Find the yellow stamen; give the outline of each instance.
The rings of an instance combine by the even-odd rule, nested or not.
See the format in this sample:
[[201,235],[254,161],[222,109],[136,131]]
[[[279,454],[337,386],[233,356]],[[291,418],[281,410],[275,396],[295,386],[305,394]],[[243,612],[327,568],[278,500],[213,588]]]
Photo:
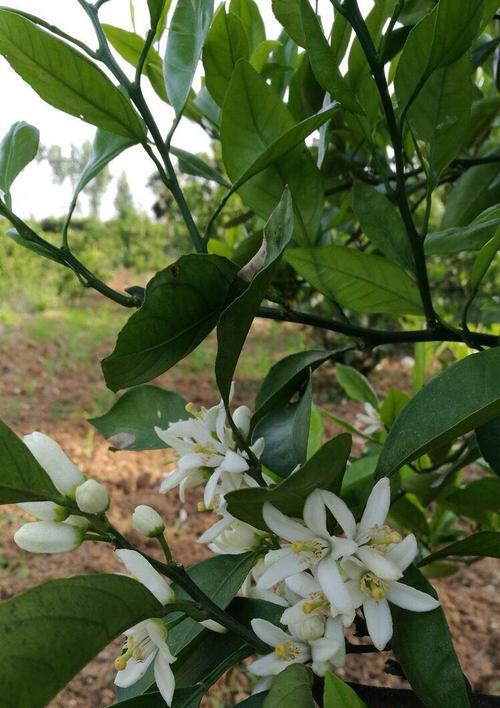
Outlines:
[[305,542],[303,541],[294,541],[291,545],[292,552],[298,554],[296,553],[300,553],[303,550],[305,546]]
[[379,601],[385,599],[386,595],[386,589],[383,581],[372,573],[368,572],[363,575],[360,581],[360,588],[363,593],[375,600]]
[[285,661],[291,661],[297,658],[300,653],[300,649],[291,641],[288,640],[280,644],[275,647],[275,652],[277,656],[281,659]]
[[127,665],[129,659],[132,657],[133,653],[132,649],[128,648],[123,654],[116,658],[115,663],[114,661],[114,666],[117,671],[121,671],[125,669]]
[[204,503],[200,501],[197,505],[197,509],[199,512],[203,512],[207,510],[207,509]]
[[190,402],[186,404],[185,409],[187,412],[196,417],[198,416],[197,408],[193,402]]

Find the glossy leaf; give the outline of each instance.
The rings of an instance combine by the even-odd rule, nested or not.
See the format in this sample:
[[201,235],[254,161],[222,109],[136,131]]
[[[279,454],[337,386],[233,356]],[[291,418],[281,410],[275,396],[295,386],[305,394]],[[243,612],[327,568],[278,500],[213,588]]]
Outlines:
[[439,560],[453,556],[474,557],[472,556],[500,558],[500,533],[484,531],[470,536],[438,550],[425,557],[418,565],[422,567]]
[[379,256],[364,253],[349,247],[332,245],[313,249],[309,248],[290,249],[285,254],[285,258],[296,271],[316,289],[342,306],[361,312],[395,314],[420,314],[422,309],[416,284],[399,266]]
[[151,25],[151,29],[156,29],[160,20],[166,11],[167,12],[170,5],[171,0],[148,0],[148,7],[150,15]]
[[3,139],[0,144],[0,189],[5,195],[9,193],[11,185],[19,174],[35,157],[37,153],[39,144],[39,132],[37,128],[24,122],[16,122],[11,127]]
[[153,385],[146,384],[129,390],[118,399],[107,413],[99,417],[88,419],[90,423],[108,440],[112,448],[120,450],[143,450],[162,449],[168,447],[158,436],[155,432],[155,426],[165,429],[172,423],[191,416],[186,411],[186,401],[180,395],[173,391],[169,391]]
[[0,654],[2,669],[2,691],[12,706],[42,706],[47,704],[81,669],[116,637],[135,624],[148,618],[161,616],[163,607],[143,585],[132,579],[121,575],[92,575],[49,581],[0,604],[0,630],[3,637],[10,636],[10,641],[1,643]]
[[39,464],[29,450],[24,444],[6,424],[0,420],[0,504],[11,503],[52,500],[57,502],[61,501],[61,496],[45,471]]
[[442,229],[460,226],[467,226],[479,215],[490,207],[497,206],[500,201],[500,181],[498,177],[498,164],[493,163],[471,167],[456,181],[447,201],[444,215],[441,224]]
[[352,367],[337,363],[335,367],[336,377],[337,381],[350,399],[364,403],[368,403],[378,409],[379,403],[378,397],[370,383],[362,374]]
[[234,491],[227,494],[226,498],[229,512],[236,517],[258,528],[268,530],[261,514],[264,502],[270,502],[288,516],[301,517],[305,499],[315,488],[324,489],[339,493],[351,448],[351,436],[347,434],[342,434],[326,442],[299,470],[272,489],[254,488]]
[[263,20],[259,11],[258,4],[253,0],[231,0],[229,7],[229,11],[239,17],[242,23],[249,41],[249,46],[251,52],[266,40],[265,28]]
[[[461,435],[490,420],[500,412],[500,379],[498,375],[500,364],[500,348],[494,348],[471,355],[456,363],[434,378],[410,400],[392,427],[379,460],[377,471],[378,477],[390,476],[406,463],[411,461],[433,448],[454,440]],[[433,415],[429,416],[429,411],[433,411]]]
[[233,183],[232,191],[238,190],[243,200],[263,218],[267,218],[280,200],[284,187],[288,185],[292,198],[296,223],[295,237],[304,242],[311,242],[315,239],[323,204],[323,190],[321,176],[309,151],[301,144],[309,134],[315,130],[333,114],[335,107],[330,107],[320,114],[296,125],[288,110],[273,90],[248,62],[240,59],[233,74],[222,112],[221,127],[222,155],[227,172]]
[[225,306],[230,287],[236,274],[237,267],[222,257],[211,255],[188,255],[182,257],[173,265],[161,271],[148,283],[144,303],[139,311],[133,314],[119,334],[114,351],[101,363],[108,387],[115,391],[149,381],[163,373],[198,346],[213,328]]
[[178,0],[170,23],[164,65],[164,75],[167,94],[177,116],[180,115],[187,101],[196,69],[201,56],[203,45],[211,23],[213,11],[213,0]]
[[301,47],[306,47],[306,39],[302,22],[301,7],[301,0],[272,0],[272,8],[274,15],[280,24],[291,38]]
[[449,508],[457,514],[469,518],[480,520],[485,513],[490,512],[498,512],[500,508],[500,479],[497,477],[484,477],[484,478],[472,481],[464,487],[443,495],[440,501],[443,505]]
[[399,61],[395,79],[396,92],[401,105],[405,105],[414,98],[434,71],[448,66],[459,60],[467,52],[480,28],[484,4],[484,0],[472,3],[467,0],[440,0],[433,10],[424,17],[412,30],[406,42]]
[[6,57],[14,70],[49,104],[94,125],[124,136],[144,141],[146,136],[144,127],[130,102],[96,65],[74,48],[12,11],[0,8],[0,53]]
[[463,144],[468,130],[472,101],[472,66],[469,56],[464,56],[456,62],[433,73],[427,81],[408,112],[408,121],[426,166],[432,185],[436,185],[440,174],[456,156]]
[[312,695],[312,690],[313,676],[311,670],[302,664],[295,664],[290,666],[274,677],[270,690],[263,704],[264,708],[283,708],[284,705],[293,705],[294,708],[315,708],[316,704]]
[[[292,237],[293,229],[293,215],[292,202],[289,191],[285,190],[282,198],[265,226],[261,250],[265,251],[264,262],[256,264],[257,272],[249,274],[251,281],[239,296],[234,299],[220,317],[217,328],[217,337],[218,347],[215,368],[217,383],[224,401],[228,404],[231,385],[239,357],[258,308],[265,297],[274,276],[279,260]],[[253,260],[246,267],[252,267]]]
[[177,156],[179,168],[183,173],[195,176],[201,177],[207,180],[215,182],[229,189],[230,185],[220,173],[205,162],[198,156],[176,147],[170,146],[170,153]]
[[334,352],[323,350],[311,350],[293,354],[279,361],[270,369],[263,382],[256,397],[256,411],[254,415],[254,421],[260,418],[268,411],[289,401],[292,396],[303,384],[307,379],[309,371],[313,371],[333,356]]
[[271,52],[272,52],[277,48],[281,46],[279,41],[275,40],[264,40],[252,52],[249,60],[251,65],[258,73],[262,73]]
[[325,683],[323,703],[324,708],[367,708],[365,703],[358,697],[354,690],[339,677],[332,673],[328,673],[325,677]]
[[471,270],[470,281],[470,287],[472,291],[477,290],[496,256],[500,246],[500,227],[499,227],[492,239],[483,246],[476,257]]
[[207,89],[219,106],[223,104],[235,65],[239,59],[248,59],[250,54],[248,38],[241,20],[238,16],[230,12],[226,13],[225,5],[221,5],[215,15],[203,48],[203,64],[205,72],[205,81]]
[[495,417],[490,421],[476,429],[476,438],[481,454],[493,471],[500,476],[500,417]]
[[500,207],[494,206],[487,209],[478,216],[467,226],[463,226],[453,227],[442,231],[430,233],[426,239],[425,244],[425,251],[427,255],[457,253],[461,251],[471,251],[480,250],[494,235],[496,230],[500,225]]
[[380,416],[382,421],[387,428],[391,427],[409,401],[408,395],[398,389],[391,388],[388,392],[380,408]]
[[[413,690],[427,708],[471,708],[463,674],[455,652],[444,613],[440,607],[430,612],[411,612],[392,605],[391,610],[394,626],[394,632],[392,640],[392,648]],[[410,566],[401,581],[436,597],[434,589],[414,566]]]
[[281,477],[287,477],[299,465],[304,463],[307,455],[308,442],[311,416],[312,393],[310,380],[299,400],[277,409],[272,410],[259,420],[253,431],[253,440],[263,437],[265,441],[264,451],[260,458],[263,464]]

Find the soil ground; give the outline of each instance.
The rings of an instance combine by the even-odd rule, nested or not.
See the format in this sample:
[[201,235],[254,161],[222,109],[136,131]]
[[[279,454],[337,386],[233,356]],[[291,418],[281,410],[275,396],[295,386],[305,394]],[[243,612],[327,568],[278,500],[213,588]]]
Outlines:
[[[152,504],[168,520],[169,532],[175,555],[188,565],[207,556],[207,550],[195,542],[202,530],[211,523],[209,515],[196,513],[197,491],[189,495],[185,514],[175,493],[163,497],[157,491],[161,480],[172,464],[164,451],[141,453],[114,453],[84,419],[106,411],[113,396],[105,390],[97,360],[109,352],[119,324],[115,316],[111,328],[107,322],[88,331],[80,319],[75,327],[59,313],[45,313],[31,318],[23,318],[14,326],[0,325],[0,416],[20,435],[39,429],[55,438],[82,470],[106,484],[112,496],[110,515],[113,522],[138,545],[144,542],[132,532],[130,520],[132,511],[137,504]],[[435,583],[446,611],[462,666],[475,690],[500,694],[500,660],[498,654],[500,631],[500,564],[492,560],[484,560],[453,576]],[[19,551],[12,541],[12,535],[24,515],[14,505],[0,510],[0,601],[47,579],[82,573],[111,572],[119,570],[111,549],[101,544],[87,543],[71,554],[52,556],[33,556]],[[299,328],[289,327],[284,335],[270,325],[257,325],[248,346],[238,381],[236,402],[252,405],[259,378],[275,359],[304,347],[307,335]],[[122,644],[118,639],[85,668],[51,704],[52,708],[100,708],[113,702],[113,660]],[[210,371],[214,342],[210,339],[203,349],[160,379],[162,385],[176,390],[197,404],[212,405],[215,401],[215,389]],[[406,686],[403,680],[383,672],[385,657],[350,655],[344,675],[351,680],[381,685]],[[235,705],[250,690],[247,679],[235,671],[223,678],[204,703],[205,707],[218,708]],[[323,404],[340,415],[352,420],[359,407],[338,397],[332,372],[325,369],[316,392]],[[372,382],[379,391],[391,386],[407,387],[408,370],[398,361],[385,359],[373,373]],[[149,553],[156,553],[155,543],[145,543]]]

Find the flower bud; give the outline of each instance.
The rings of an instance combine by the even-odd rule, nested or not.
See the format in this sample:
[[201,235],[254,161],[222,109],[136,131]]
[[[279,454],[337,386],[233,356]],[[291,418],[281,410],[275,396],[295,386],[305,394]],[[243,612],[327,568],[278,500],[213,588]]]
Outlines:
[[106,488],[100,483],[93,479],[89,479],[77,487],[75,495],[78,507],[82,512],[94,514],[99,514],[104,512],[108,509],[110,500]]
[[137,532],[151,538],[161,536],[165,529],[164,521],[157,511],[148,505],[140,505],[135,508],[132,517],[134,527]]
[[45,501],[43,502],[24,502],[17,505],[19,508],[40,520],[52,522],[61,522],[66,520],[70,512],[65,508],[49,501]]
[[82,516],[73,514],[68,516],[64,523],[75,526],[85,531],[89,528],[90,524],[89,520]]
[[25,524],[14,534],[14,540],[17,545],[24,550],[33,553],[60,553],[73,550],[79,546],[83,539],[83,531],[77,527],[62,523],[40,521]]
[[238,429],[245,439],[248,437],[250,429],[251,417],[251,413],[250,409],[246,405],[242,405],[235,410],[233,414],[233,421]]
[[298,639],[306,642],[318,639],[324,635],[325,627],[325,621],[319,615],[312,614],[304,617],[301,622],[291,623],[288,626],[290,630]]
[[60,493],[73,498],[76,487],[84,482],[85,478],[79,469],[67,456],[59,445],[49,437],[39,432],[33,432],[23,438],[25,444],[38,462],[48,475],[56,488]]
[[228,629],[216,621],[209,619],[198,622],[207,629],[216,633],[224,634],[228,633]]

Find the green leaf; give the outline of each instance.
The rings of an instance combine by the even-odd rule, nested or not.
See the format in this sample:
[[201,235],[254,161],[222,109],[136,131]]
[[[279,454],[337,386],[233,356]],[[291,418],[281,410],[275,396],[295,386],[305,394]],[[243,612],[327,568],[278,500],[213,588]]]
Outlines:
[[500,247],[500,228],[498,228],[493,238],[484,245],[479,252],[476,257],[471,270],[470,281],[470,289],[473,291],[479,288],[481,283],[493,261]]
[[479,447],[481,454],[490,467],[496,474],[500,475],[500,447],[499,443],[500,437],[500,417],[495,417],[490,421],[483,425],[478,427],[475,431],[477,443]]
[[260,692],[251,696],[247,699],[236,704],[237,708],[264,708],[264,702],[269,692]]
[[300,0],[272,0],[272,9],[275,17],[285,30],[290,37],[300,46],[306,48],[306,38],[303,27],[301,11],[301,4]]
[[45,471],[39,464],[26,446],[4,422],[0,421],[0,504],[49,500],[60,502],[61,496]]
[[120,333],[114,351],[101,363],[108,388],[114,391],[149,381],[167,370],[197,347],[214,327],[224,307],[237,267],[224,258],[213,255],[196,255],[184,255],[173,265],[159,272],[147,285],[144,303],[139,311],[132,315]]
[[[411,612],[392,605],[391,610],[394,626],[392,645],[393,651],[414,691],[427,708],[471,708],[463,674],[457,659],[444,613],[440,607],[430,612]],[[434,589],[414,566],[410,566],[403,578],[403,582],[436,597]]]
[[351,448],[351,436],[347,434],[342,434],[326,442],[299,470],[272,489],[259,488],[243,489],[228,493],[225,497],[228,505],[228,511],[234,516],[260,529],[268,530],[261,513],[264,502],[270,502],[285,514],[294,517],[301,517],[305,500],[310,493],[319,488],[339,493]]
[[391,388],[388,392],[380,408],[380,416],[382,421],[387,428],[391,427],[409,401],[408,395],[398,389]]
[[333,99],[337,100],[348,110],[358,114],[364,114],[364,110],[346,80],[341,74],[335,51],[330,46],[324,34],[319,20],[308,0],[299,0],[301,18],[306,47],[312,70],[319,84],[330,94]]
[[287,477],[300,464],[304,463],[307,453],[311,415],[312,397],[312,388],[310,380],[298,401],[277,409],[272,410],[259,420],[253,431],[253,440],[263,437],[265,441],[264,451],[260,458],[263,464],[281,477]]
[[427,566],[430,563],[452,556],[463,556],[472,557],[474,556],[500,558],[500,533],[496,532],[489,532],[485,531],[470,536],[466,538],[451,544],[432,553],[419,562],[419,567]]
[[332,116],[337,106],[332,106],[297,125],[288,110],[274,91],[247,61],[241,59],[237,64],[227,92],[221,118],[221,136],[223,160],[228,174],[233,183],[232,192],[237,190],[247,205],[263,218],[267,219],[281,198],[284,188],[288,185],[292,198],[296,223],[295,238],[303,242],[314,241],[321,217],[323,201],[323,189],[321,176],[310,153],[302,143],[307,136]]
[[251,66],[259,73],[261,74],[268,60],[270,52],[281,46],[279,41],[275,40],[264,40],[252,52],[249,59]]
[[248,39],[241,19],[235,14],[226,12],[225,6],[221,5],[215,15],[203,48],[203,64],[205,71],[205,82],[208,90],[218,105],[222,107],[236,62],[240,59],[248,59],[250,55]]
[[404,268],[411,271],[415,268],[408,235],[398,210],[389,200],[374,187],[358,181],[353,188],[353,210],[365,234],[375,247],[388,258],[398,263]]
[[164,74],[167,93],[177,116],[181,114],[188,98],[194,76],[201,54],[204,42],[209,29],[213,13],[213,0],[178,0],[177,4],[170,22],[164,65]]
[[258,269],[256,273],[248,273],[244,280],[252,279],[243,292],[224,310],[218,322],[217,331],[218,348],[215,366],[216,378],[223,400],[227,403],[235,369],[245,341],[258,308],[265,296],[272,281],[279,261],[292,236],[293,230],[293,214],[291,197],[286,189],[281,200],[264,228],[264,234],[260,253],[264,254],[264,263],[258,263],[259,255],[255,256],[245,268],[253,268],[252,263]]
[[48,581],[0,604],[0,632],[3,637],[10,637],[9,641],[4,641],[0,649],[0,660],[2,668],[2,691],[10,706],[44,706],[94,657],[114,639],[130,627],[145,619],[162,616],[163,607],[145,587],[133,579],[118,575],[93,575]]
[[166,390],[154,385],[146,384],[129,390],[118,399],[107,413],[99,417],[88,419],[90,423],[106,438],[114,449],[125,450],[143,450],[162,449],[168,447],[156,434],[154,430],[155,426],[165,429],[169,424],[188,417],[185,399],[175,392]]
[[283,708],[284,705],[293,705],[293,708],[315,708],[316,704],[312,695],[312,690],[313,676],[311,670],[302,664],[295,664],[290,666],[273,678],[272,686],[263,704],[264,708]]
[[349,686],[340,678],[334,674],[328,673],[325,677],[325,684],[323,704],[325,708],[367,708],[365,703],[359,698],[353,689]]
[[420,538],[425,537],[429,535],[430,529],[423,509],[418,502],[416,498],[407,494],[391,505],[389,516],[390,520],[402,529],[413,532]]
[[256,398],[256,411],[254,415],[254,422],[270,410],[288,402],[292,396],[306,381],[310,371],[313,371],[333,356],[334,352],[323,350],[312,350],[289,355],[275,364],[269,371],[262,383]]
[[455,183],[446,203],[445,211],[441,225],[442,229],[460,226],[467,226],[479,215],[490,207],[497,206],[500,201],[500,180],[498,176],[498,163],[475,166],[465,171]]
[[425,240],[425,251],[427,255],[457,253],[461,251],[472,251],[479,250],[493,237],[498,226],[500,226],[500,207],[494,206],[484,211],[472,221],[470,225],[459,227],[454,227],[438,232],[430,233]]
[[168,12],[169,7],[171,3],[171,0],[152,0],[148,0],[148,5],[150,16],[151,23],[151,27],[154,31],[157,27],[164,13]]
[[344,390],[348,397],[353,400],[364,403],[369,403],[377,409],[379,406],[379,401],[376,393],[367,379],[360,373],[352,367],[337,363],[335,367],[337,381]]
[[251,52],[266,40],[266,36],[264,23],[259,11],[257,3],[253,0],[231,0],[229,7],[229,11],[239,17],[244,27],[247,36],[249,40],[249,44]]
[[401,106],[407,105],[417,95],[433,72],[446,67],[457,61],[467,52],[480,28],[484,4],[484,0],[472,3],[468,0],[440,0],[433,10],[424,17],[414,28],[409,35],[399,60],[395,78],[396,93]]
[[484,477],[484,478],[473,481],[464,487],[447,494],[439,499],[440,503],[449,508],[457,514],[463,516],[474,519],[481,520],[484,513],[491,512],[498,512],[500,508],[500,479],[497,477]]
[[373,486],[373,476],[379,455],[368,455],[353,461],[347,468],[342,481],[342,485],[340,495],[342,498],[351,509],[363,509]]
[[432,185],[435,186],[441,173],[457,155],[465,140],[469,124],[472,101],[472,64],[469,56],[464,56],[456,62],[433,73],[427,81],[409,110],[407,117],[414,137],[418,144]]
[[97,126],[141,142],[145,140],[146,134],[142,123],[129,101],[101,70],[82,54],[66,43],[58,39],[15,12],[0,8],[0,53],[5,56],[14,70],[48,103],[56,108]]
[[11,127],[3,139],[0,144],[0,191],[4,191],[4,195],[8,195],[11,185],[19,174],[35,157],[37,153],[39,144],[39,133],[38,129],[24,122],[16,122]]
[[202,177],[207,180],[213,181],[225,187],[230,188],[230,185],[224,177],[220,173],[205,162],[198,156],[171,145],[170,153],[176,156],[178,160],[179,169],[185,174]]
[[500,348],[494,348],[471,355],[456,363],[434,378],[410,400],[392,427],[380,457],[377,472],[377,477],[390,476],[406,463],[411,461],[433,448],[454,440],[458,437],[493,418],[500,412],[500,379],[498,375],[500,364]]
[[399,266],[379,256],[364,253],[349,247],[332,245],[316,248],[297,248],[286,251],[284,259],[318,291],[345,307],[361,312],[395,314],[420,314],[422,310],[418,289],[415,283]]

